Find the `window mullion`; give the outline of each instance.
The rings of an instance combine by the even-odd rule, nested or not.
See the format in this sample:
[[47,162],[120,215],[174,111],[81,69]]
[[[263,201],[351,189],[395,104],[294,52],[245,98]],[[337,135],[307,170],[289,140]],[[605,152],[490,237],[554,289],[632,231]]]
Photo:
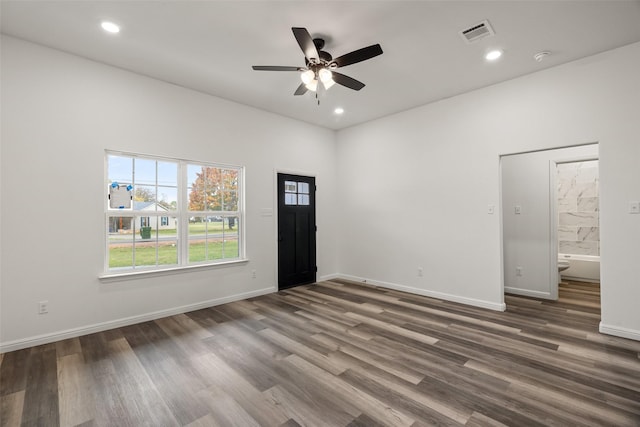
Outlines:
[[155,164],[155,178],[154,193],[155,206],[154,204],[156,214],[155,221],[156,228],[155,233],[155,266],[157,267],[159,264],[159,237],[160,225],[159,221],[160,219],[158,207],[158,195],[159,197],[158,190],[158,162],[156,159]]
[[179,265],[183,266],[188,264],[188,228],[189,220],[187,181],[187,169],[185,162],[181,161],[178,166],[179,171],[178,182],[178,207],[179,229],[178,233],[179,245]]

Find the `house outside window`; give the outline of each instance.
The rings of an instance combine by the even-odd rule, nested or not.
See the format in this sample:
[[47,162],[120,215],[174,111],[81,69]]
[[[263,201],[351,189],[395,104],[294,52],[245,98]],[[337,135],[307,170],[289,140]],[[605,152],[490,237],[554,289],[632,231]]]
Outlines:
[[128,271],[151,271],[186,266],[214,264],[244,259],[243,167],[108,151],[106,155],[106,188],[116,185],[131,188],[131,205],[114,208],[105,202],[106,231],[105,274],[124,273]]

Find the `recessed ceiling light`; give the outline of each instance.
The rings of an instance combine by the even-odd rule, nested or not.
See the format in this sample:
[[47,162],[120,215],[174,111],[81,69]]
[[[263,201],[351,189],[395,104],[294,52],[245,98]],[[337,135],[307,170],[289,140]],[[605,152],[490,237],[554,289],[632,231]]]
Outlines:
[[117,33],[120,31],[120,27],[112,22],[104,21],[101,23],[101,27],[106,31],[110,33]]
[[489,61],[494,61],[501,57],[503,52],[500,50],[493,50],[491,51],[490,51],[485,55],[485,59]]
[[344,109],[342,107],[338,107],[334,109],[334,113],[338,115],[340,115],[344,113]]

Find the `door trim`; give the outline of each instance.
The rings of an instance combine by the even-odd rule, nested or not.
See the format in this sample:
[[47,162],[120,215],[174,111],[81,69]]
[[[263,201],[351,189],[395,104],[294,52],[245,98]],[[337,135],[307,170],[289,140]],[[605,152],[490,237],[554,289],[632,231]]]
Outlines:
[[[500,213],[499,218],[500,256],[500,288],[503,304],[507,307],[504,296],[506,291],[505,286],[504,263],[505,263],[504,248],[504,221],[503,210],[504,206],[503,197],[503,181],[502,166],[503,158],[508,156],[557,150],[575,148],[586,146],[596,146],[598,151],[598,155],[573,156],[566,159],[557,159],[553,161],[556,163],[565,163],[574,161],[591,160],[600,160],[600,141],[587,142],[569,145],[563,145],[552,147],[529,150],[499,153],[498,156],[498,185],[499,201],[498,208]],[[551,239],[550,245],[553,245],[552,253],[556,254],[555,259],[549,261],[556,267],[551,270],[550,277],[555,270],[556,276],[553,282],[557,282],[557,256],[558,252],[557,244],[557,229],[554,231],[550,230],[550,234],[555,233],[555,239]],[[555,298],[557,301],[558,295],[558,283],[555,285]],[[552,205],[551,209],[557,212],[556,200]],[[555,197],[555,188],[553,194],[548,197]],[[602,279],[601,282],[601,291],[603,284]],[[599,178],[601,175],[601,171],[599,171]],[[552,289],[550,295],[554,292]]]
[[[550,267],[550,298],[556,302],[559,297],[559,274],[557,266],[558,264],[558,229],[559,223],[558,218],[557,199],[557,170],[558,160],[549,160],[549,203],[550,207],[549,211],[550,237],[550,258],[549,263]],[[554,264],[557,267],[553,268]]]

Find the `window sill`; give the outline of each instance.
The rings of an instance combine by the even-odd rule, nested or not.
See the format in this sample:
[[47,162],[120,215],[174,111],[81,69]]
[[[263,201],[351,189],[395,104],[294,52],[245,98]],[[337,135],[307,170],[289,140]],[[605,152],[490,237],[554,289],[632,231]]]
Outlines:
[[157,270],[131,271],[119,273],[108,273],[98,276],[99,281],[106,283],[120,281],[171,275],[203,270],[214,269],[248,263],[250,259],[237,259],[235,260],[228,261],[212,264],[206,264],[186,266],[168,268]]

